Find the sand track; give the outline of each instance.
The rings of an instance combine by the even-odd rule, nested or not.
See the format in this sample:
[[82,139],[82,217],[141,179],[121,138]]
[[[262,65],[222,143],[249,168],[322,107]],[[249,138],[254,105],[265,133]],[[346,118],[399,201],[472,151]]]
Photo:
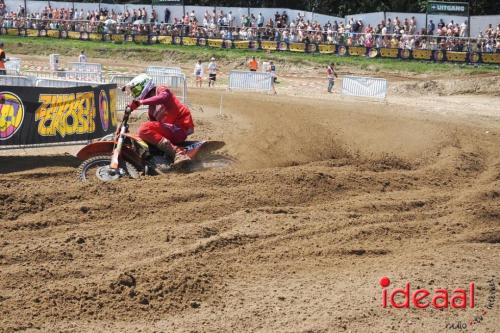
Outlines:
[[[487,135],[482,126],[449,116],[429,113],[413,108],[402,110],[391,104],[316,100],[286,96],[270,96],[194,90],[191,95],[195,109],[202,104],[204,112],[195,112],[198,128],[196,136],[227,142],[222,152],[240,160],[234,168],[105,184],[80,184],[74,179],[76,160],[69,155],[45,156],[0,156],[0,330],[53,331],[160,332],[251,331],[274,332],[332,332],[443,331],[448,322],[471,319],[475,311],[428,311],[381,309],[379,277],[389,275],[399,287],[408,281],[426,288],[461,287],[476,280],[479,306],[484,306],[488,279],[500,270],[498,254],[500,236],[500,125],[486,121]],[[500,318],[498,303],[476,328],[478,332],[493,332]],[[220,95],[223,94],[224,116],[218,116]]]

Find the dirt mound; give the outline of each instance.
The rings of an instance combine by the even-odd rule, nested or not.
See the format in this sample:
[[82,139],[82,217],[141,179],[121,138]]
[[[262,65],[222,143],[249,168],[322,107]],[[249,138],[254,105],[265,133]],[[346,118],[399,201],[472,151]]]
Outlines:
[[391,86],[390,91],[395,95],[409,95],[413,96],[420,95],[437,95],[441,96],[462,95],[481,95],[500,96],[500,77],[497,75],[473,76],[464,79],[440,79],[438,78],[427,80],[408,82],[402,82]]
[[[408,282],[425,288],[462,287],[473,279],[478,287],[477,304],[484,304],[488,278],[500,269],[498,258],[490,254],[498,245],[500,206],[500,155],[498,151],[499,130],[484,136],[482,129],[453,119],[400,113],[381,103],[354,103],[195,90],[191,95],[195,104],[204,106],[204,112],[197,112],[197,137],[227,142],[221,153],[237,158],[240,163],[233,168],[104,184],[84,184],[76,182],[74,160],[68,157],[0,157],[0,278],[0,331],[26,330],[136,332],[244,331],[302,332],[359,331],[435,331],[451,320],[464,320],[474,312],[430,311],[398,312],[381,308],[379,277],[389,275],[396,287]],[[481,324],[485,330],[493,330],[499,313],[490,311]],[[223,93],[223,116],[217,115]]]

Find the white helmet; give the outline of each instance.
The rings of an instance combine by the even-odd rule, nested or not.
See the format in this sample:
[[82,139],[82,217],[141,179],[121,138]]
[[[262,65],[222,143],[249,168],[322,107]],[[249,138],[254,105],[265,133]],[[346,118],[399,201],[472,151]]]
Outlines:
[[139,100],[144,99],[148,94],[155,86],[152,78],[145,74],[140,74],[133,79],[128,83],[127,83],[123,89],[130,93],[134,99]]

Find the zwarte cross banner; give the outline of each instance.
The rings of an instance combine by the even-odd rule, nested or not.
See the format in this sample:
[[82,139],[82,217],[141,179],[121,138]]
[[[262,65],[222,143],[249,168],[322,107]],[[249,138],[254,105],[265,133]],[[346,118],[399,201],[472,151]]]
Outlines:
[[112,84],[105,85],[63,88],[0,86],[0,149],[10,146],[37,145],[44,145],[74,142],[83,142],[102,137],[115,131],[117,123],[116,104],[116,85]]

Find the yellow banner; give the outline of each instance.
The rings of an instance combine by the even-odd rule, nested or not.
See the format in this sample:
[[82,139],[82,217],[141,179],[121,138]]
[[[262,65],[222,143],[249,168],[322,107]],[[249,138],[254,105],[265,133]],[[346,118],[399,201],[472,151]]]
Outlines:
[[335,45],[330,44],[326,45],[320,44],[319,47],[319,52],[323,54],[331,54],[335,53]]
[[277,48],[277,43],[273,41],[262,41],[261,44],[261,48],[265,50],[276,50]]
[[398,49],[390,48],[381,48],[380,51],[380,53],[382,57],[393,58],[397,58],[398,56],[399,51]]
[[160,42],[158,43],[165,44],[172,44],[172,37],[170,36],[158,36],[157,39]]
[[467,53],[465,52],[456,52],[448,51],[447,54],[447,59],[448,61],[461,62],[465,62],[467,57]]
[[96,41],[101,41],[102,39],[102,35],[97,33],[90,33],[89,36],[89,40]]
[[113,41],[120,42],[124,42],[125,38],[126,37],[122,34],[112,34],[111,36],[111,40]]
[[351,56],[362,56],[366,54],[366,49],[365,47],[351,46],[353,47],[349,47],[348,51]]
[[222,42],[224,41],[220,40],[209,39],[208,41],[208,45],[211,47],[221,48],[222,46]]
[[306,47],[304,43],[291,43],[290,46],[290,51],[297,52],[305,52],[305,49]]
[[32,37],[38,37],[38,30],[32,29],[28,29],[27,32],[27,36]]
[[482,59],[484,63],[491,63],[500,64],[500,53],[483,53],[482,55]]
[[247,49],[249,48],[249,44],[248,41],[235,41],[234,44],[235,48],[238,49]]
[[35,121],[39,121],[38,128],[39,135],[44,136],[56,136],[58,133],[62,138],[67,135],[91,133],[95,132],[95,119],[96,113],[94,99],[94,91],[74,94],[59,94],[55,95],[49,94],[40,94],[39,99],[41,106],[35,111]]
[[183,45],[190,46],[196,46],[197,44],[197,40],[198,39],[189,37],[185,37],[181,40],[183,41]]
[[14,36],[18,36],[18,30],[17,28],[13,28],[11,29],[7,29],[7,35]]
[[77,40],[80,39],[80,33],[78,32],[72,31],[68,31],[68,38],[71,39]]
[[135,35],[134,38],[134,42],[139,43],[147,43],[148,41],[148,36],[146,35]]
[[47,30],[47,37],[55,38],[59,38],[59,34],[60,35],[58,30]]
[[425,60],[430,60],[432,52],[431,50],[413,50],[413,57],[414,59]]

